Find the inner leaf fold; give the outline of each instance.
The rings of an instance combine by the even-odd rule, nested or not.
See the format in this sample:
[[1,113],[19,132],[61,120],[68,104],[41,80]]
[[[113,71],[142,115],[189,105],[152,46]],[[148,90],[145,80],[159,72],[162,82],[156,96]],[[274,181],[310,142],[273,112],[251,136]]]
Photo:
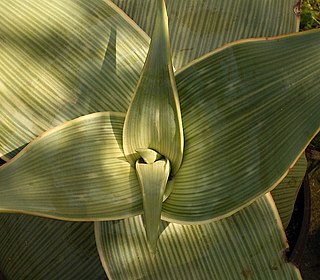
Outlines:
[[136,163],[136,170],[142,193],[144,214],[143,215],[145,229],[148,242],[149,248],[152,253],[155,253],[156,249],[157,242],[159,235],[159,230],[161,217],[162,203],[166,188],[166,187],[170,172],[170,162],[166,159],[162,159],[150,164],[142,163],[138,160]]
[[165,4],[163,0],[158,0],[157,14],[149,52],[137,87],[127,113],[123,131],[124,153],[129,162],[133,165],[140,156],[137,152],[137,149],[151,149],[155,150],[168,159],[172,165],[172,169],[174,174],[178,171],[182,161],[184,141],[180,105],[173,72],[169,39],[168,22],[167,14]]

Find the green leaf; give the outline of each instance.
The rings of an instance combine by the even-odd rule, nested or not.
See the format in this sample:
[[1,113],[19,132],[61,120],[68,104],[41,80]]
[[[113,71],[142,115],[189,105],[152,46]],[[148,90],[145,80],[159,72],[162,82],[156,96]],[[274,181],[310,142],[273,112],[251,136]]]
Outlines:
[[99,259],[94,236],[93,223],[83,223],[67,222],[24,215],[8,214],[0,214],[0,262],[1,272],[5,275],[7,280],[68,280],[72,279],[83,280],[89,280],[106,279],[104,271]]
[[157,0],[157,16],[148,54],[138,85],[127,113],[124,128],[123,138],[125,155],[132,165],[140,156],[136,151],[141,148],[154,150],[169,160],[174,174],[180,167],[182,161],[184,140],[179,100],[172,68],[168,29],[168,20],[165,5],[163,0]]
[[105,113],[96,113],[75,119],[46,132],[32,142],[12,160],[0,167],[0,212],[19,212],[67,220],[85,221],[119,219],[142,213],[142,202],[139,184],[134,170],[126,160],[122,150],[122,129],[125,115],[121,113]]
[[187,223],[197,223],[228,216],[249,204],[258,197],[271,190],[280,182],[319,129],[320,123],[320,93],[318,84],[320,57],[319,47],[320,41],[320,30],[286,36],[238,42],[211,53],[196,61],[176,74],[177,85],[180,97],[186,143],[182,165],[175,179],[173,191],[163,205],[163,219]]
[[162,203],[164,196],[168,179],[170,172],[170,164],[169,160],[162,159],[150,164],[137,161],[136,166],[136,170],[139,181],[141,187],[143,200],[143,213],[144,223],[146,231],[146,235],[148,243],[150,250],[154,253],[156,249],[157,242],[159,235],[161,215]]
[[136,149],[136,151],[141,157],[145,163],[151,164],[158,160],[162,158],[162,155],[161,155],[155,151],[151,149],[148,149],[142,148],[140,149]]
[[[275,1],[265,0],[201,0],[197,1],[191,0],[166,0],[168,10],[169,22],[169,28],[171,37],[174,67],[178,69],[194,59],[199,57],[227,43],[241,39],[266,36],[274,36],[294,32],[298,30],[299,21],[298,17],[294,14],[294,1],[290,0],[279,0]],[[151,36],[154,22],[154,15],[156,11],[156,1],[152,0],[111,0],[115,3],[122,9]]]
[[59,0],[28,0],[2,0],[0,4],[0,62],[0,115],[1,123],[0,146],[0,157],[11,158],[18,150],[37,136],[48,129],[64,122],[86,114],[101,111],[117,111],[126,112],[145,60],[149,44],[149,37],[114,4],[107,1],[97,0],[90,1],[82,0],[71,0],[66,2]]
[[295,202],[301,185],[307,169],[307,161],[304,153],[298,160],[295,165],[291,168],[288,174],[281,182],[271,193],[273,198],[275,202],[281,218],[282,223],[285,229],[287,227],[290,221],[293,211]]
[[121,221],[105,222],[95,222],[95,232],[99,254],[108,277],[115,280],[122,279],[126,280],[135,279],[240,279],[268,279],[272,280],[295,279],[301,279],[298,269],[286,261],[283,256],[286,246],[286,241],[282,226],[273,201],[269,194],[259,199],[251,205],[232,216],[223,220],[202,225],[189,226],[163,222],[161,235],[158,242],[158,251],[154,256],[149,252],[142,222],[139,216]]

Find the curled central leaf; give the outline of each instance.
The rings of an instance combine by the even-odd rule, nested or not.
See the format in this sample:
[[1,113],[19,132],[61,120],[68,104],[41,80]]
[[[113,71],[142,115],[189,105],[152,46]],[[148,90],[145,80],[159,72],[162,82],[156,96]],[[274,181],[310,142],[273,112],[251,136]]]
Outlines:
[[[161,216],[162,204],[165,193],[166,187],[170,172],[170,163],[168,159],[163,159],[157,160],[153,162],[148,163],[142,162],[141,159],[136,162],[136,170],[139,181],[141,188],[143,200],[143,205],[144,213],[143,215],[146,234],[150,250],[153,253],[155,253],[157,241],[159,236],[159,232]],[[150,150],[150,154],[155,151]],[[143,154],[146,154],[145,150]]]
[[173,175],[177,172],[181,164],[183,153],[184,140],[179,100],[173,73],[169,40],[168,21],[164,0],[158,0],[157,14],[149,51],[142,73],[126,116],[123,133],[124,152],[128,161],[133,165],[140,156],[137,152],[138,149],[152,149],[157,151],[171,162]]

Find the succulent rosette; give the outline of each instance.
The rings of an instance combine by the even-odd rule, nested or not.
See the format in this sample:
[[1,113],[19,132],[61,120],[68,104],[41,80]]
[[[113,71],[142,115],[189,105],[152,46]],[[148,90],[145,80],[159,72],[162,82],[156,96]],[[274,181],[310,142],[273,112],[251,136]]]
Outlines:
[[[0,67],[1,119],[0,154],[7,163],[0,167],[0,211],[27,214],[72,222],[94,222],[95,238],[101,262],[110,279],[301,279],[298,269],[284,260],[285,237],[278,210],[285,226],[288,222],[296,192],[303,177],[306,163],[302,152],[320,128],[319,52],[320,32],[315,31],[225,43],[255,35],[251,28],[260,35],[271,36],[296,31],[294,15],[287,18],[271,14],[277,28],[265,26],[264,22],[272,22],[266,16],[259,19],[259,8],[254,14],[254,23],[247,27],[239,13],[239,27],[227,30],[231,22],[230,1],[209,1],[201,7],[191,1],[167,1],[168,11],[164,0],[146,1],[144,8],[135,1],[114,1],[151,35],[151,42],[147,34],[115,4],[108,1],[30,1],[26,4],[8,0],[0,4],[4,24]],[[65,269],[72,267],[73,261],[57,265],[43,261],[34,279],[52,275],[61,279],[75,279]],[[92,233],[88,227],[69,223],[73,233],[79,233],[70,243],[92,245]],[[76,279],[96,279],[101,271],[89,262],[87,270],[82,259],[72,268],[85,271]],[[12,263],[0,258],[0,268],[14,279],[23,278]],[[63,236],[56,220],[37,224],[43,234],[50,229]],[[287,11],[288,0],[283,0],[270,9]],[[37,261],[47,251],[35,242]],[[21,272],[32,276],[27,260],[23,260]],[[232,3],[240,9],[246,9],[249,1],[239,0]],[[2,214],[6,224],[19,218]],[[0,243],[0,248],[7,252],[5,243]],[[66,251],[68,246],[59,244],[60,249]],[[272,189],[277,208],[270,193]],[[23,234],[17,230],[16,239]],[[257,7],[268,2],[261,0]],[[28,216],[23,223],[31,223]],[[26,9],[22,14],[19,4]],[[19,21],[13,19],[20,14]],[[142,17],[146,10],[151,12]]]

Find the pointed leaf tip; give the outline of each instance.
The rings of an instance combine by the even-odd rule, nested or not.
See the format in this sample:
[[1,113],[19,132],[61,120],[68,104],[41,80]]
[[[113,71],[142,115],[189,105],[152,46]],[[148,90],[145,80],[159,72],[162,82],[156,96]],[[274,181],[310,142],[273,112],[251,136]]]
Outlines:
[[156,250],[157,241],[159,236],[159,230],[161,217],[162,203],[170,171],[170,163],[167,159],[163,159],[150,164],[140,163],[138,160],[136,164],[136,169],[138,177],[142,191],[143,200],[144,218],[144,222],[148,244],[150,251],[154,254]]
[[181,114],[179,100],[175,82],[173,72],[169,39],[168,20],[165,5],[163,1],[158,1],[158,6],[156,19],[149,52],[137,87],[127,113],[123,131],[124,153],[130,163],[134,164],[139,157],[137,149],[143,148],[145,149],[150,148],[155,150],[165,157],[169,159],[174,173],[176,173],[180,166],[182,161],[184,141]]

